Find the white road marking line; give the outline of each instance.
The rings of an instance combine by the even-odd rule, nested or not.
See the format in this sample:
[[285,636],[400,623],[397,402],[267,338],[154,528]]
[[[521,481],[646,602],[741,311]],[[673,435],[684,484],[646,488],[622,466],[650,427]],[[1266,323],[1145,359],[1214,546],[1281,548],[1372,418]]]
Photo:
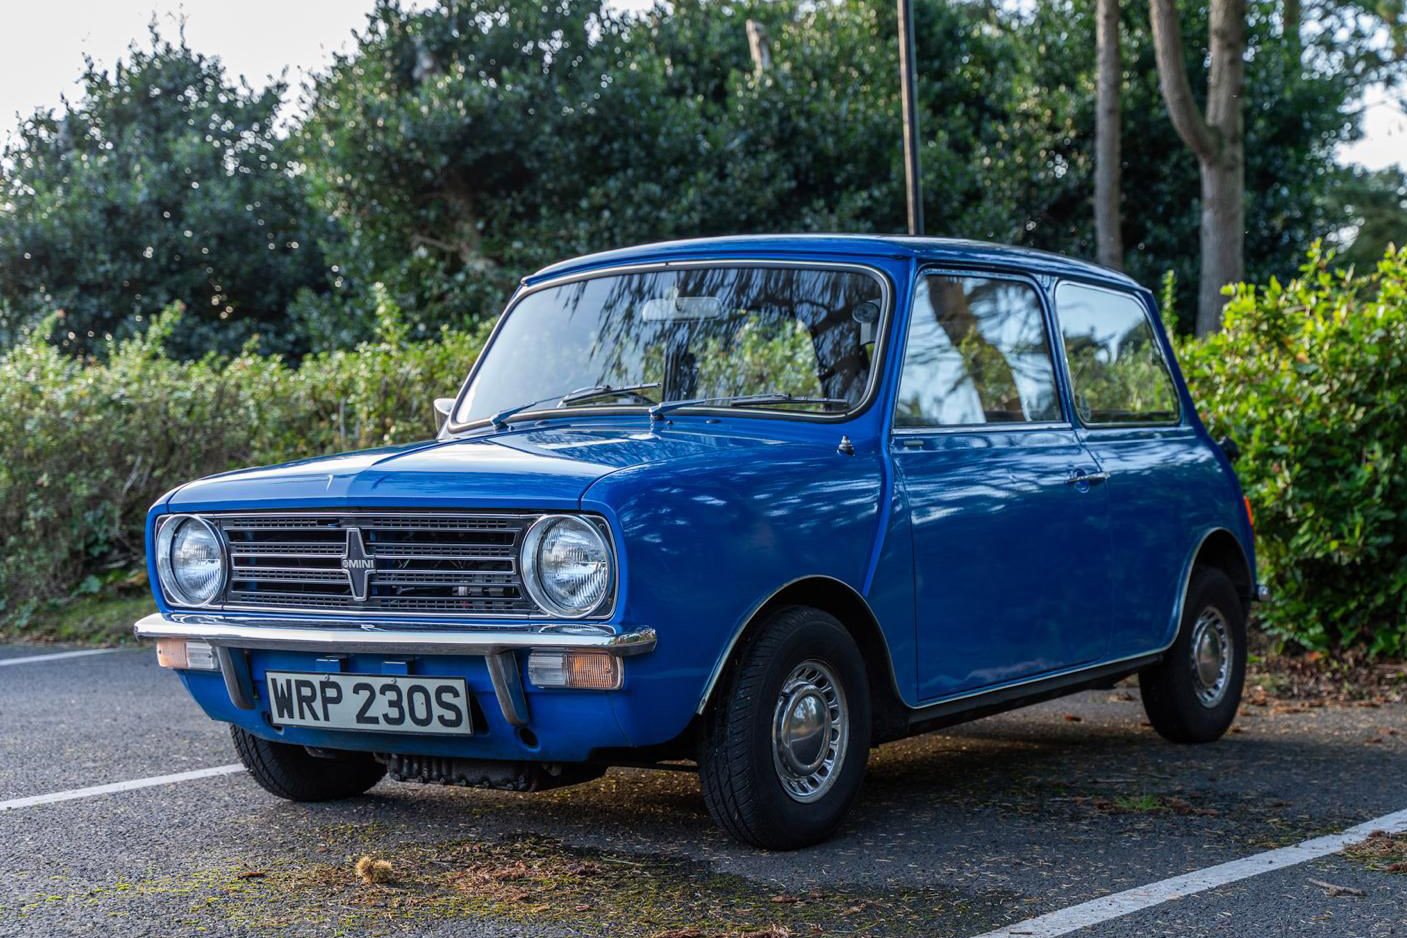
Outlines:
[[1338,834],[1320,837],[1099,898],[986,933],[976,938],[1053,938],[1167,902],[1337,853],[1346,847],[1362,842],[1378,830],[1396,833],[1407,831],[1407,810],[1402,810],[1353,827]]
[[110,648],[95,649],[15,657],[0,659],[0,666],[4,666],[51,661],[88,656],[105,654],[130,649]]
[[120,782],[42,795],[21,798],[0,802],[0,812],[151,787],[231,774],[244,771],[244,765],[232,764],[179,773]]

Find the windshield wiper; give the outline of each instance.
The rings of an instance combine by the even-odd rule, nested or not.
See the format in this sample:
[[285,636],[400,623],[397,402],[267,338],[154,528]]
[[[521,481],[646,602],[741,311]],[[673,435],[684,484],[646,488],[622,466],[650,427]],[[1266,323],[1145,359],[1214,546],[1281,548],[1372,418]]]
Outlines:
[[604,384],[575,389],[561,394],[555,394],[524,404],[498,411],[489,417],[489,421],[496,429],[503,430],[508,429],[508,420],[516,414],[555,400],[558,407],[568,406],[604,397],[636,393],[640,391],[659,387],[659,381],[616,387]]
[[663,415],[681,408],[699,406],[743,407],[762,404],[795,403],[834,405],[849,405],[850,401],[846,399],[825,397],[800,396],[778,392],[759,393],[759,394],[698,398],[662,402],[651,407],[648,412],[652,421],[662,419]]

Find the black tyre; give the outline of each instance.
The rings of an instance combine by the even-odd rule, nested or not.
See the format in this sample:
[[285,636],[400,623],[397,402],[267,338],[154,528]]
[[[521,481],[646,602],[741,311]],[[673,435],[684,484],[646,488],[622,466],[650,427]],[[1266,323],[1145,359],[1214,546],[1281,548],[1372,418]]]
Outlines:
[[710,814],[725,831],[744,843],[771,849],[795,849],[823,841],[837,828],[859,792],[868,756],[871,726],[869,686],[863,659],[852,637],[834,617],[809,607],[792,607],[777,612],[747,640],[707,716],[700,756],[701,787]]
[[385,775],[386,769],[369,754],[356,752],[340,753],[334,758],[322,758],[311,755],[304,747],[264,740],[236,726],[231,726],[231,733],[239,758],[256,782],[271,794],[292,801],[308,802],[334,800],[359,795],[371,788]]
[[1140,689],[1145,710],[1155,730],[1170,741],[1181,743],[1204,743],[1219,739],[1232,726],[1241,698],[1247,659],[1245,608],[1229,577],[1219,569],[1201,568],[1194,571],[1188,590],[1178,637],[1161,663],[1140,673]]

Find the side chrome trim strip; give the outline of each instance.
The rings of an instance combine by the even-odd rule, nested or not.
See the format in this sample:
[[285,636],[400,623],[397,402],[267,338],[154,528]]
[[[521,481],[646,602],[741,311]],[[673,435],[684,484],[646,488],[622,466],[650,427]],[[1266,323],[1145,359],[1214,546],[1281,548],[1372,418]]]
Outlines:
[[930,715],[939,715],[946,709],[972,700],[978,707],[984,699],[1000,699],[1008,696],[1011,692],[1030,685],[1076,683],[1084,676],[1095,677],[1099,672],[1116,671],[1123,665],[1146,660],[1150,662],[1157,659],[1170,647],[1172,643],[1152,652],[1143,652],[1108,661],[1101,661],[1068,670],[1042,674],[1005,684],[977,689],[934,701],[909,710],[910,721],[921,720]]

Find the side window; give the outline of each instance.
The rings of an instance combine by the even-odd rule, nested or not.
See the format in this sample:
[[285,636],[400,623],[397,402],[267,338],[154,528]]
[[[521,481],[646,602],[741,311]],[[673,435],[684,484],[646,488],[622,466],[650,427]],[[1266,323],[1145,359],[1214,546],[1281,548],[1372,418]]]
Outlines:
[[1076,411],[1083,422],[1091,425],[1176,423],[1180,418],[1179,403],[1168,368],[1143,304],[1128,294],[1066,282],[1056,289],[1056,307],[1071,377]]
[[1053,364],[1039,298],[1034,288],[1024,282],[969,276],[932,275],[921,277],[916,289],[896,412],[897,427],[963,426],[1001,423],[1054,421],[1060,419]]

